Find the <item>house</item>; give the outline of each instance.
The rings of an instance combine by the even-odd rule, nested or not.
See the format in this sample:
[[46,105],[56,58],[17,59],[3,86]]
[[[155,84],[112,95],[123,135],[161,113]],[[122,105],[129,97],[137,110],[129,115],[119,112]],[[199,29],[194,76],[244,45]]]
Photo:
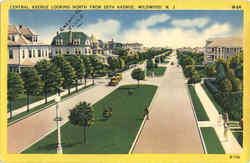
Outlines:
[[123,48],[126,49],[130,49],[135,51],[140,52],[144,50],[143,48],[143,44],[137,43],[138,42],[134,43],[127,43],[123,45]]
[[15,25],[9,25],[8,28],[8,70],[10,71],[21,72],[22,69],[26,67],[33,67],[36,63],[37,62],[43,59],[49,59],[51,54],[49,45],[39,42],[39,35],[34,32],[29,28],[22,25],[17,26]]
[[93,54],[92,48],[93,44],[91,41],[91,40],[85,33],[81,32],[74,32],[70,30],[69,31],[63,32],[57,32],[57,35],[52,39],[51,48],[52,52],[52,56],[61,55],[59,54],[66,55],[77,55],[84,54],[88,55]]
[[206,40],[206,42],[204,54],[204,64],[209,64],[214,63],[215,60],[221,58],[226,59],[226,60],[231,56],[239,53],[242,52],[243,42],[241,37],[222,37],[220,38],[213,38]]

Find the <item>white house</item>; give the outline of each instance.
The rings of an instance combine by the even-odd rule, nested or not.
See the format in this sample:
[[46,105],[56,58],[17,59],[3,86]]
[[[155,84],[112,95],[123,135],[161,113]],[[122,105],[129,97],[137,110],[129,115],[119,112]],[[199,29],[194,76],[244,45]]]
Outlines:
[[8,28],[8,67],[9,71],[12,71],[21,72],[22,68],[27,67],[33,67],[36,63],[38,61],[44,59],[49,59],[50,55],[50,46],[39,42],[39,36],[35,33],[29,28],[21,25],[18,26],[14,25],[9,25]]
[[241,37],[224,37],[222,38],[214,38],[206,40],[206,42],[204,54],[204,64],[207,64],[212,63],[217,59],[222,58],[227,60],[229,56],[231,56],[239,53],[242,52],[243,42]]

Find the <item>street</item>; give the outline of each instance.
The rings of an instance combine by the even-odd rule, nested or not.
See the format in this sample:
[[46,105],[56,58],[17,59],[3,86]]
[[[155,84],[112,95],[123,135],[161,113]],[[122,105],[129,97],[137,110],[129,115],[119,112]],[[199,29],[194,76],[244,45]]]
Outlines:
[[199,131],[196,123],[194,114],[188,96],[188,92],[185,85],[185,79],[182,72],[181,68],[176,66],[177,62],[176,55],[175,57],[173,53],[171,56],[170,62],[174,62],[173,66],[169,65],[167,70],[163,78],[157,91],[156,96],[153,101],[151,105],[149,116],[150,116],[150,120],[147,120],[141,134],[135,147],[132,153],[204,153],[201,139],[199,135]]

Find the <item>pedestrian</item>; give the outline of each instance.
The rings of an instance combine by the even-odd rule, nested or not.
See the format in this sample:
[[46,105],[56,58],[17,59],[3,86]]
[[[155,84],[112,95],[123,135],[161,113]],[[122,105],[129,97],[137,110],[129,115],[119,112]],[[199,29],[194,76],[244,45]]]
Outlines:
[[147,106],[144,111],[144,116],[148,117],[147,118],[148,121],[149,119],[149,112]]

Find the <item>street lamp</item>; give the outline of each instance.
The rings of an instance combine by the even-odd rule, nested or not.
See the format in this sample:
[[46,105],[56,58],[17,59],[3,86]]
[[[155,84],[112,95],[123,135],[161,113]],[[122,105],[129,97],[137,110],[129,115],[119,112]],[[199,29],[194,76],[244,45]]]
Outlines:
[[57,124],[58,138],[58,139],[57,154],[61,154],[63,153],[61,143],[61,137],[60,126],[61,128],[60,124],[60,121],[62,121],[62,117],[60,117],[59,102],[60,104],[60,96],[58,96],[55,98],[56,106],[56,116],[55,120]]

